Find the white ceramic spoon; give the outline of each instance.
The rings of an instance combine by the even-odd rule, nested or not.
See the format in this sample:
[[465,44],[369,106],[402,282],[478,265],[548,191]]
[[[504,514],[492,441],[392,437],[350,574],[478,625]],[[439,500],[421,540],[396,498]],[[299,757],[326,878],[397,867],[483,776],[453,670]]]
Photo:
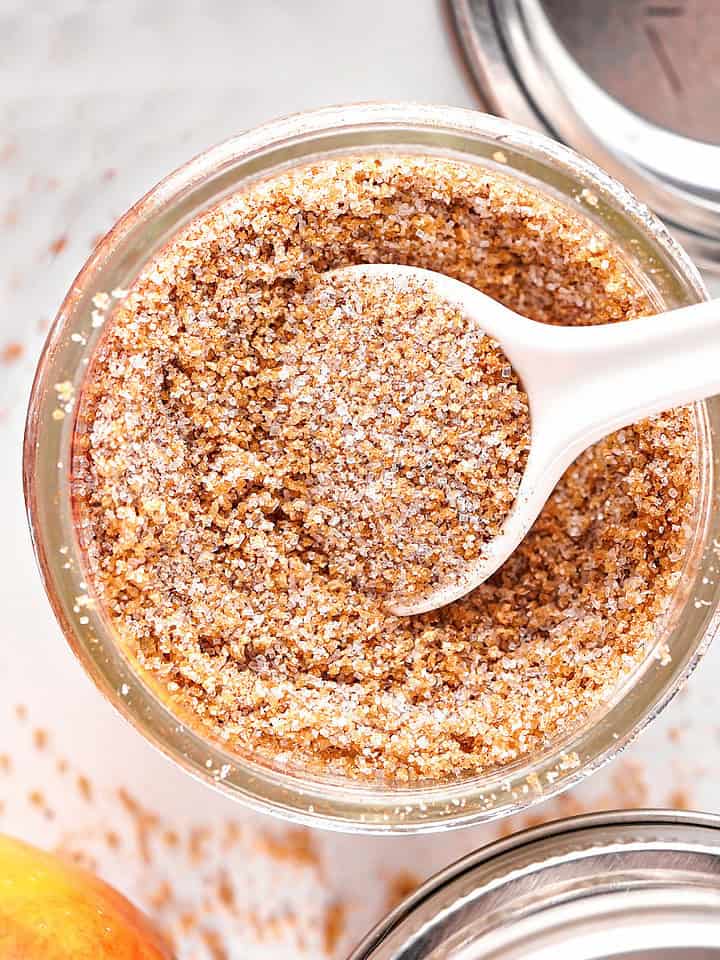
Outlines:
[[720,302],[712,301],[625,322],[583,327],[552,326],[529,320],[466,284],[434,272],[405,266],[376,264],[342,268],[331,273],[342,278],[369,276],[395,285],[413,279],[430,286],[443,300],[456,305],[498,343],[521,380],[529,400],[531,423],[531,446],[519,493],[499,535],[487,544],[483,556],[450,579],[411,599],[388,603],[388,608],[397,615],[417,614],[441,607],[473,590],[497,570],[525,537],[565,470],[582,451],[608,434],[651,415],[720,393]]

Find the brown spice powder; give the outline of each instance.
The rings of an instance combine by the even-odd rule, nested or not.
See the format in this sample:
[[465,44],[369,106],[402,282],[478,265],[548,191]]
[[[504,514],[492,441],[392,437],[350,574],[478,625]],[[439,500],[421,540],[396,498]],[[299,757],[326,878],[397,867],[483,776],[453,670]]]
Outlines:
[[67,234],[61,234],[50,243],[49,251],[54,258],[59,255],[64,251],[68,244],[68,238]]
[[690,793],[688,789],[683,787],[677,787],[671,791],[668,800],[668,806],[674,809],[684,810],[693,809],[693,801]]
[[482,554],[484,546],[497,535],[518,491],[529,448],[528,399],[501,348],[473,322],[419,281],[332,276],[321,280],[305,295],[289,302],[286,321],[276,331],[275,359],[256,374],[249,403],[256,440],[247,454],[256,458],[265,488],[273,495],[273,510],[301,531],[303,551],[315,568],[326,570],[327,578],[347,580],[354,588],[378,597],[409,598],[457,574]]
[[36,749],[40,751],[44,750],[48,743],[48,735],[47,731],[41,728],[38,728],[33,731],[33,743]]
[[323,945],[325,954],[330,957],[334,956],[336,949],[345,933],[346,927],[346,906],[344,902],[339,900],[335,900],[326,907],[323,924]]
[[315,835],[312,831],[304,827],[289,827],[282,830],[270,830],[258,831],[254,837],[255,845],[268,857],[278,862],[287,862],[299,866],[311,867],[319,870],[322,862]]
[[408,870],[400,870],[392,875],[388,881],[385,902],[385,910],[389,912],[411,895],[419,887],[422,882],[418,875]]
[[24,353],[24,349],[23,345],[17,342],[9,342],[0,349],[0,363],[9,365],[14,363],[20,359]]
[[80,774],[77,778],[77,786],[80,793],[84,800],[90,804],[93,800],[93,788],[91,782],[87,776]]
[[130,793],[125,787],[118,789],[117,794],[122,805],[132,819],[135,829],[138,850],[143,861],[147,866],[152,863],[151,837],[158,824],[158,816],[146,810]]
[[[404,620],[387,615],[379,597],[328,571],[328,555],[309,534],[304,516],[288,516],[286,487],[263,453],[265,401],[258,386],[278,364],[292,310],[316,289],[320,273],[351,263],[405,262],[455,276],[538,321],[571,324],[614,322],[650,311],[647,297],[606,236],[577,215],[531,188],[461,161],[414,157],[380,156],[327,161],[259,183],[197,220],[150,264],[108,324],[81,400],[75,445],[74,493],[89,582],[114,623],[120,641],[159,682],[176,708],[233,750],[275,763],[368,779],[440,781],[473,775],[541,749],[587,717],[647,652],[678,583],[695,519],[697,441],[690,412],[682,409],[623,430],[584,453],[567,472],[524,543],[490,581],[444,610]],[[309,450],[295,472],[305,480],[312,466]]]
[[201,931],[201,937],[209,953],[211,960],[230,960],[230,955],[225,946],[219,933],[212,929],[204,927]]

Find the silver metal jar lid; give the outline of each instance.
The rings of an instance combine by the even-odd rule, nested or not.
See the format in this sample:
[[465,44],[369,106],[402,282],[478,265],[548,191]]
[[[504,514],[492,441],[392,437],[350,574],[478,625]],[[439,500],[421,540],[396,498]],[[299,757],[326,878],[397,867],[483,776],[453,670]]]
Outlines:
[[720,33],[720,4],[715,0],[602,0],[451,0],[456,26],[471,69],[488,110],[556,137],[604,167],[661,215],[698,263],[720,272],[720,75],[718,53]]
[[373,930],[349,960],[659,960],[720,960],[720,817],[667,811],[621,811],[560,821],[527,831],[487,846],[438,874]]

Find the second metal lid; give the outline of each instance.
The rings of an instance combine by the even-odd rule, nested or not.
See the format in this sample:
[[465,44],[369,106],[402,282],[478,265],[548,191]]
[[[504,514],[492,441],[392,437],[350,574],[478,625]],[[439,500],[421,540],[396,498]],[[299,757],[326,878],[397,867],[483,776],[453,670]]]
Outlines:
[[717,109],[720,75],[717,64],[717,39],[720,34],[720,6],[713,0],[647,3],[636,0],[576,0],[571,5],[562,0],[452,0],[456,23],[465,53],[485,103],[491,111],[551,134],[597,162],[623,182],[661,215],[701,266],[720,271],[720,114]]
[[478,851],[436,876],[378,926],[359,947],[350,960],[553,960],[707,960],[720,960],[720,817],[664,811],[623,811],[562,821],[519,834]]

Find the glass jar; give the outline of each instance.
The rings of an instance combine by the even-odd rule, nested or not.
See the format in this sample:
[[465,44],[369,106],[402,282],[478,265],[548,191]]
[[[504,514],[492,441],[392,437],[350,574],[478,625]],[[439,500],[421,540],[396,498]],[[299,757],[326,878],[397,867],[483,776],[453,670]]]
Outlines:
[[25,493],[36,552],[50,600],[69,643],[101,691],[140,732],[187,771],[251,806],[296,820],[347,830],[403,833],[465,825],[515,812],[572,786],[620,751],[666,704],[696,664],[717,628],[720,581],[706,575],[715,558],[713,543],[720,535],[720,512],[714,463],[719,451],[720,400],[695,407],[702,481],[696,532],[665,626],[646,658],[599,712],[539,754],[479,777],[445,785],[394,787],[289,773],[226,752],[168,710],[153,683],[125,656],[99,610],[83,602],[82,561],[71,507],[70,478],[73,417],[58,409],[58,388],[66,399],[77,395],[101,330],[92,318],[96,294],[127,289],[148,260],[188,221],[256,178],[332,155],[387,150],[454,156],[489,167],[496,165],[559,198],[611,234],[658,306],[666,309],[696,302],[708,296],[696,269],[656,218],[618,183],[570,150],[541,135],[488,115],[457,108],[394,104],[375,104],[329,108],[280,120],[214,147],[166,178],[127,213],[97,247],[62,304],[39,364],[28,415],[24,464]]
[[440,872],[397,908],[362,941],[349,960],[718,960],[720,956],[720,890],[716,879],[720,862],[720,818],[711,815],[669,811],[618,811],[557,821],[488,845]]

